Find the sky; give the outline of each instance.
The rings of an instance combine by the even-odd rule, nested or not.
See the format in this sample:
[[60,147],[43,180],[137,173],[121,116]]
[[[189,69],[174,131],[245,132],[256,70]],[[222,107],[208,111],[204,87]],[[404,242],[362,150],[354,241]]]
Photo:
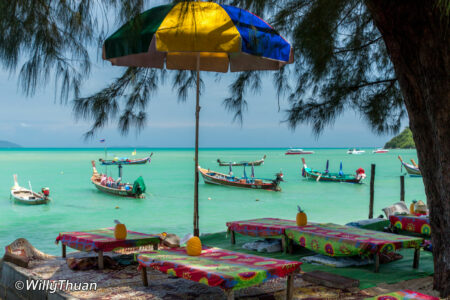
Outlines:
[[[12,74],[0,68],[0,90],[2,105],[4,109],[0,110],[0,140],[6,140],[27,147],[100,147],[99,139],[105,138],[109,147],[193,147],[195,134],[195,90],[191,91],[187,101],[182,103],[178,101],[176,92],[172,91],[170,80],[166,80],[166,84],[160,87],[158,92],[152,99],[147,109],[148,120],[144,129],[138,134],[133,130],[126,136],[122,136],[117,128],[117,122],[112,122],[98,132],[93,139],[85,140],[83,135],[90,127],[90,121],[77,121],[72,112],[71,100],[61,104],[59,99],[55,97],[55,85],[51,82],[38,88],[35,94],[27,97],[20,89],[17,78],[18,72]],[[308,148],[325,147],[381,147],[393,136],[374,134],[366,123],[354,111],[348,110],[318,137],[313,134],[311,125],[300,125],[293,131],[283,121],[286,117],[287,101],[281,97],[279,110],[277,96],[271,80],[271,75],[264,78],[261,92],[255,95],[247,94],[248,108],[244,115],[244,121],[242,125],[233,121],[233,114],[226,111],[222,102],[229,94],[228,86],[236,75],[228,73],[220,76],[220,82],[212,73],[202,72],[202,78],[205,82],[205,88],[201,96],[200,131],[199,147],[279,147],[283,148],[294,147]],[[98,91],[122,73],[124,67],[116,67],[98,57],[98,49],[91,47],[90,52],[93,63],[90,76],[82,86],[82,96],[88,96]]]

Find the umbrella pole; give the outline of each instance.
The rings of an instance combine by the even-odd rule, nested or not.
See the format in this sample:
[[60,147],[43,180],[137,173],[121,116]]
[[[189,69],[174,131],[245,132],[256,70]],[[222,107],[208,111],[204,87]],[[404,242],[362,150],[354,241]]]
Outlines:
[[199,71],[199,62],[200,58],[197,54],[197,69],[196,92],[196,122],[195,145],[195,175],[194,198],[194,233],[193,231],[194,236],[199,236],[199,225],[198,202],[198,185],[199,181],[198,162],[198,156],[199,134],[199,116],[201,108],[199,104],[199,97],[200,91],[199,87],[200,81],[199,83],[200,78]]

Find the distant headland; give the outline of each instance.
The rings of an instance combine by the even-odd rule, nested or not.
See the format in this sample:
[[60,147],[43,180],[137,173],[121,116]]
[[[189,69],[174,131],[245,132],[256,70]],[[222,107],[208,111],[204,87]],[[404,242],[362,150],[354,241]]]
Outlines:
[[384,148],[389,149],[395,148],[404,149],[410,149],[415,148],[415,144],[413,138],[412,133],[409,127],[406,127],[401,133],[393,138],[385,144]]
[[19,145],[8,141],[0,140],[0,148],[21,148],[23,147]]

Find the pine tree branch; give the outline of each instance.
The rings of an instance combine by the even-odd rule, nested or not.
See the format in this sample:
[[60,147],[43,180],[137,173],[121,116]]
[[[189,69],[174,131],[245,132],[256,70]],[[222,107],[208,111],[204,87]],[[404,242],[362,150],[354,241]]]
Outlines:
[[382,36],[379,37],[365,44],[358,47],[350,48],[335,48],[340,50],[333,52],[333,54],[339,54],[344,53],[351,52],[363,49],[377,42],[382,39]]
[[388,79],[376,81],[370,82],[366,82],[362,84],[353,86],[348,86],[347,88],[353,91],[357,90],[363,87],[375,85],[386,83],[391,83],[391,84],[397,81],[397,78],[391,78],[393,79]]

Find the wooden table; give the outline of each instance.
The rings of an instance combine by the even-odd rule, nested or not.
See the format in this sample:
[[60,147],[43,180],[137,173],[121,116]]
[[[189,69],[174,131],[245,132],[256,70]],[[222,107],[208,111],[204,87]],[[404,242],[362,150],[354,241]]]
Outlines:
[[152,244],[154,249],[158,249],[158,244],[160,243],[160,239],[159,235],[146,234],[127,230],[127,238],[124,240],[115,239],[114,234],[114,228],[105,228],[103,229],[99,229],[83,231],[65,232],[61,232],[56,239],[56,243],[61,242],[62,244],[62,257],[66,258],[66,246],[75,249],[86,252],[94,251],[98,253],[98,263],[99,269],[104,269],[103,253],[122,248],[127,248],[138,247]]
[[286,229],[285,233],[290,240],[299,245],[317,253],[335,257],[344,256],[352,256],[356,255],[363,256],[371,254],[375,255],[375,272],[379,272],[379,261],[381,253],[391,252],[401,248],[415,248],[413,268],[418,268],[419,263],[420,247],[423,242],[423,238],[405,236],[347,226],[345,226],[329,223],[308,223],[307,225],[294,228],[292,227]]
[[286,299],[292,299],[293,293],[294,275],[300,271],[301,262],[275,259],[246,254],[217,248],[210,248],[204,247],[201,256],[187,256],[185,248],[175,248],[164,250],[151,251],[139,254],[136,259],[142,272],[142,280],[144,285],[148,287],[147,272],[147,268],[149,267],[167,274],[178,277],[221,288],[226,294],[228,299],[234,299],[234,291],[239,289],[253,286],[261,284],[271,280],[275,280],[287,276],[287,280]]
[[282,248],[284,252],[286,252],[288,240],[286,239],[285,230],[290,227],[297,228],[296,221],[280,219],[272,218],[260,218],[251,220],[237,221],[227,222],[226,225],[231,236],[231,243],[235,244],[236,237],[235,232],[243,235],[255,237],[270,238],[277,238],[281,239],[282,243]]

